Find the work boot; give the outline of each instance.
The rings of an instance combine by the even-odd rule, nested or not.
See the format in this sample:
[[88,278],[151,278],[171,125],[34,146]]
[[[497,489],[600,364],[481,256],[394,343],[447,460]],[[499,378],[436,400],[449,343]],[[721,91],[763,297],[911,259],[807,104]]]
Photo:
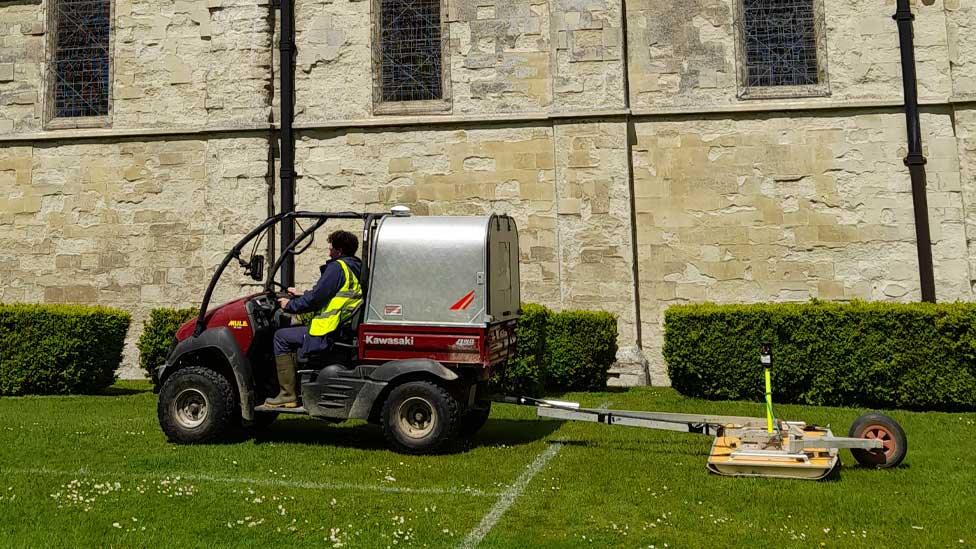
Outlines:
[[276,397],[267,399],[264,403],[265,406],[273,407],[294,408],[298,406],[296,394],[296,358],[294,354],[284,354],[275,357],[277,375],[280,389],[279,393]]

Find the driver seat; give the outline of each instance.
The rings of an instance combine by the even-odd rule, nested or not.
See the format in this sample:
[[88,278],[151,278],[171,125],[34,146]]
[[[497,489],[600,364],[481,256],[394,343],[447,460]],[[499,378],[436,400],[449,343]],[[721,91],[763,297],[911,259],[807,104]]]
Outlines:
[[362,301],[353,311],[348,321],[339,326],[329,337],[329,347],[323,351],[313,352],[299,359],[299,362],[309,368],[319,368],[332,364],[339,364],[350,369],[354,367],[353,363],[357,357],[358,345],[358,327],[361,322],[364,308]]

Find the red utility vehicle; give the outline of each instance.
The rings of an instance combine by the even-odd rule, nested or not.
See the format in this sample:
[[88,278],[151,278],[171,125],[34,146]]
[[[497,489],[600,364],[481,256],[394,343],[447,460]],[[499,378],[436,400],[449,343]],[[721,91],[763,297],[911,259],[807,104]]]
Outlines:
[[[240,423],[261,425],[271,423],[278,413],[296,413],[335,422],[358,418],[380,424],[391,447],[401,452],[422,453],[436,452],[456,437],[472,434],[482,427],[491,411],[486,386],[493,369],[501,367],[515,350],[515,323],[519,313],[518,233],[514,220],[506,216],[466,217],[413,217],[401,210],[393,214],[295,212],[271,217],[245,236],[225,257],[207,286],[198,317],[181,327],[166,362],[152,375],[159,395],[158,412],[160,425],[171,441],[202,442],[221,436]],[[271,342],[275,331],[296,321],[278,308],[277,299],[284,288],[274,279],[286,257],[307,251],[320,227],[333,220],[358,220],[362,222],[363,304],[348,323],[333,334],[329,350],[300,362],[298,391],[302,406],[294,409],[268,409],[259,404],[278,393]],[[231,262],[237,260],[254,280],[264,280],[264,257],[253,252],[270,229],[288,218],[313,222],[273,262],[263,291],[207,310],[218,280]],[[253,250],[246,261],[241,254],[250,243]]]

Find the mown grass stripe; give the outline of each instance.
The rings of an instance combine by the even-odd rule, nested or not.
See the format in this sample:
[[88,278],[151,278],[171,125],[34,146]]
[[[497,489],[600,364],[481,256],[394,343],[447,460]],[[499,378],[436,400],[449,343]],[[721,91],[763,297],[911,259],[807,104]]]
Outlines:
[[554,441],[544,452],[539,455],[507,490],[501,494],[498,500],[476,528],[471,531],[458,547],[465,549],[470,549],[477,546],[522,493],[527,485],[538,472],[542,470],[549,461],[559,453],[564,444]]
[[[542,470],[550,460],[556,456],[564,445],[559,442],[553,442],[544,452],[537,457],[508,489],[500,495],[499,499],[482,520],[478,526],[469,533],[459,546],[460,549],[471,549],[477,546],[491,530],[522,493],[532,478]],[[610,401],[605,401],[597,407],[605,410],[609,405]]]
[[5,469],[0,474],[64,476],[79,477],[121,477],[133,479],[176,479],[201,482],[249,485],[272,487],[324,490],[339,490],[404,494],[445,495],[468,495],[476,497],[497,497],[502,494],[472,489],[438,488],[420,488],[400,487],[347,483],[327,483],[303,481],[292,481],[280,479],[258,479],[243,477],[226,477],[175,471],[165,474],[136,474],[124,472],[94,472],[84,468],[72,471],[43,468]]

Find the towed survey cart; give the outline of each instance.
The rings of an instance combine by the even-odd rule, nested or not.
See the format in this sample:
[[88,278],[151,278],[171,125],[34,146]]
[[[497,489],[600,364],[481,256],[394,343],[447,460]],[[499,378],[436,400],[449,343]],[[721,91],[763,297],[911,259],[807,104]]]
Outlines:
[[773,414],[770,370],[772,363],[771,344],[762,344],[761,361],[765,367],[766,393],[766,418],[752,417],[581,408],[577,403],[519,397],[507,397],[502,400],[507,403],[536,406],[541,417],[702,434],[714,437],[707,464],[709,471],[720,475],[782,478],[816,480],[825,478],[840,466],[838,451],[843,448],[850,449],[856,461],[863,466],[875,468],[890,468],[899,465],[906,456],[908,445],[904,431],[894,419],[875,411],[862,415],[852,424],[847,437],[835,437],[830,428],[811,425],[801,421],[788,421],[775,418]]

